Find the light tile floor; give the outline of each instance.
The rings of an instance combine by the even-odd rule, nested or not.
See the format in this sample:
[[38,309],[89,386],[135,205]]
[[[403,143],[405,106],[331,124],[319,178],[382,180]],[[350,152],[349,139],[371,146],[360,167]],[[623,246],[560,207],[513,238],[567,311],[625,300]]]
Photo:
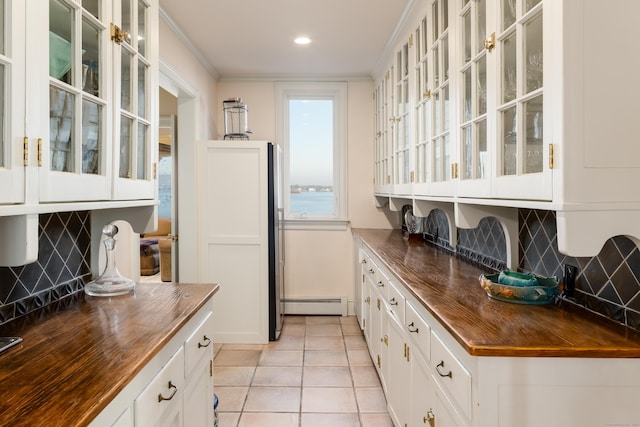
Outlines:
[[245,427],[249,426],[272,427],[389,427],[393,425],[386,409],[386,402],[380,382],[368,352],[366,344],[355,317],[319,316],[286,316],[280,340],[264,345],[217,345],[214,363],[214,390],[219,399],[219,427]]

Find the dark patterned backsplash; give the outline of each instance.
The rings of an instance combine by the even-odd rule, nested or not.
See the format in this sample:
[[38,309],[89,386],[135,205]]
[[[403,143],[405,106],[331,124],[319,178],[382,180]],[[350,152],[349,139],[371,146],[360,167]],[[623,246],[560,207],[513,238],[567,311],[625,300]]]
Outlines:
[[[519,209],[519,270],[545,276],[557,276],[561,281],[565,265],[577,267],[574,298],[570,300],[592,311],[640,331],[640,250],[629,238],[618,236],[608,240],[599,254],[594,257],[569,257],[560,253],[557,244],[556,216],[554,211],[546,211]],[[483,219],[477,228],[472,230],[457,229],[458,236],[456,250],[457,254],[495,270],[502,270],[506,264],[506,246],[504,233],[497,219],[489,217]],[[423,221],[425,239],[446,249],[453,250],[449,244],[449,228],[446,215],[440,210],[435,210]]]
[[42,307],[46,306],[82,290],[85,283],[91,279],[90,258],[90,212],[74,212],[43,214],[39,216],[39,248],[37,262],[18,267],[0,267],[0,325]]

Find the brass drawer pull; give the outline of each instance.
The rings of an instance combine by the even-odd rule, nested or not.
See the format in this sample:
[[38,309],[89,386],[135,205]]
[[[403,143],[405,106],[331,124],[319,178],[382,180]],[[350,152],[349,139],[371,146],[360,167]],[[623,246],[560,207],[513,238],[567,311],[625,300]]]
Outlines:
[[379,287],[384,287],[384,283],[380,280],[379,280],[376,285]]
[[171,400],[175,395],[177,391],[177,386],[173,385],[171,381],[169,381],[168,384],[168,389],[171,390],[171,395],[170,393],[169,397],[164,397],[160,392],[158,395],[158,402],[161,402],[165,400]]
[[208,347],[211,343],[212,341],[205,335],[204,334],[203,339],[205,343],[205,344],[198,342],[198,348],[204,348]]
[[396,297],[392,297],[390,301],[389,302],[390,305],[398,305],[398,303],[395,298]]
[[441,377],[447,377],[452,378],[452,371],[447,372],[449,373],[444,374],[440,371],[440,367],[444,368],[444,362],[442,359],[441,362],[436,366],[436,370]]

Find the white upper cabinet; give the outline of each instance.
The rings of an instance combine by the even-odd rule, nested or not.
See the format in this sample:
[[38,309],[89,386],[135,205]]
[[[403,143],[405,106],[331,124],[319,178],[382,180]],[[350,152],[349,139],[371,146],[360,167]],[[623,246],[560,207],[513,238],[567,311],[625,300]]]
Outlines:
[[[637,48],[640,29],[634,20],[640,13],[640,3],[632,0],[616,0],[605,6],[595,0],[432,0],[412,3],[395,41],[396,48],[387,59],[392,81],[383,76],[377,86],[376,191],[379,206],[386,202],[380,198],[386,189],[391,200],[420,199],[421,214],[428,213],[434,202],[453,202],[457,226],[467,228],[477,225],[467,219],[467,206],[482,204],[487,215],[502,216],[490,207],[543,209],[557,211],[559,250],[573,256],[595,256],[609,237],[624,234],[640,242],[640,193],[630,188],[640,180],[640,146],[637,142],[637,101],[640,97],[640,83],[635,75],[640,67],[640,52]],[[405,72],[405,47],[411,34],[407,56],[410,72]],[[380,118],[392,111],[387,128]],[[380,99],[381,87],[393,92]]]
[[0,204],[24,203],[25,198],[24,134],[25,94],[25,6],[24,1],[1,0],[0,5],[0,155]]
[[27,102],[25,135],[29,141],[29,151],[37,154],[37,160],[29,161],[29,167],[37,167],[36,178],[27,180],[27,201],[32,203],[47,202],[73,202],[154,199],[154,166],[156,151],[152,143],[155,134],[157,65],[157,2],[148,0],[123,0],[112,2],[101,0],[49,0],[45,1],[27,1]]
[[[38,22],[39,36],[36,46],[28,48],[39,52],[30,65],[28,81],[33,81],[37,85],[46,82],[39,95],[44,95],[37,102],[35,97],[29,100],[28,120],[37,130],[32,137],[38,140],[39,191],[38,200],[47,202],[60,201],[109,200],[111,195],[112,137],[107,121],[110,96],[109,92],[111,75],[109,68],[109,25],[112,12],[98,2],[87,2],[83,5],[63,0],[51,0],[47,2],[32,2],[42,16],[37,18],[30,15],[28,20],[48,18],[48,22]],[[48,8],[48,14],[42,12],[42,8]]]
[[156,173],[157,144],[152,144],[152,140],[157,142],[155,120],[158,115],[157,104],[157,39],[149,36],[158,32],[157,24],[158,6],[142,0],[122,0],[114,10],[116,26],[129,35],[114,47],[114,74],[119,77],[114,80],[114,104],[115,108],[114,121],[114,139],[120,147],[115,154],[114,189],[114,198],[119,199],[153,198]]
[[[551,138],[544,138],[544,102],[543,91],[545,40],[551,40],[544,28],[543,2],[539,0],[499,0],[490,10],[497,21],[490,24],[491,32],[486,39],[487,46],[495,45],[488,55],[491,69],[496,70],[490,81],[496,84],[490,94],[496,99],[491,101],[491,111],[496,115],[488,119],[495,125],[495,132],[491,129],[492,141],[496,142],[494,158],[492,196],[496,198],[506,198],[536,200],[552,200],[552,173],[549,146]],[[551,67],[557,70],[561,67]]]

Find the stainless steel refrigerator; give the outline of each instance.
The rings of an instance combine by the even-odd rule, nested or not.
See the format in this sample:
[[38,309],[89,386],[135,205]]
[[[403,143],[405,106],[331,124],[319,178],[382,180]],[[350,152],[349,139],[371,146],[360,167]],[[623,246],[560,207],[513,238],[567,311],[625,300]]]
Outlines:
[[283,190],[282,157],[282,152],[278,144],[268,143],[268,181],[269,243],[269,341],[278,340],[282,329],[284,314],[284,213],[282,204]]

